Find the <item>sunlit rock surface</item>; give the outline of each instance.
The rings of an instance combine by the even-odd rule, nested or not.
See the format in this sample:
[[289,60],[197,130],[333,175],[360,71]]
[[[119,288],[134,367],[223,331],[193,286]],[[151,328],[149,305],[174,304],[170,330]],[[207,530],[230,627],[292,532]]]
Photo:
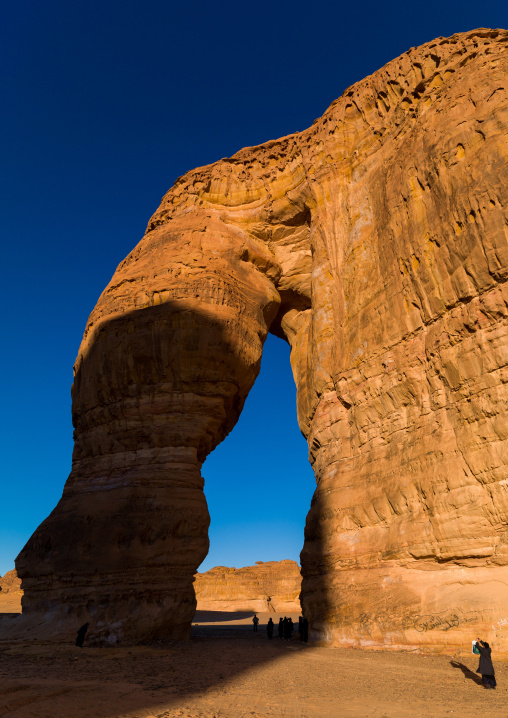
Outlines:
[[8,571],[2,578],[0,575],[0,590],[3,596],[8,593],[17,593],[21,591],[21,582],[17,575],[16,569],[12,569],[14,570]]
[[301,612],[299,597],[301,588],[301,575],[299,566],[295,561],[283,560],[284,561],[256,562],[255,566],[236,568],[217,566],[203,573],[196,573],[194,586],[197,602],[197,610],[210,611],[224,611],[228,612],[241,611],[274,612],[279,613]]
[[[36,531],[16,561],[24,587],[23,611],[28,620],[43,616],[61,628],[89,620],[91,641],[111,641],[187,636],[195,607],[192,577],[207,552],[209,519],[200,471],[204,458],[232,430],[259,369],[263,343],[269,330],[290,342],[299,424],[308,441],[317,486],[308,517],[302,558],[302,606],[311,623],[311,638],[332,644],[456,650],[478,634],[508,653],[508,549],[508,221],[507,217],[508,33],[503,30],[476,30],[414,48],[346,91],[309,129],[236,154],[178,178],[150,221],[144,238],[120,265],[90,317],[75,366],[73,401],[75,440],[72,471],[56,509]],[[276,417],[277,401],[267,396],[267,418]]]
[[2,577],[0,577],[0,614],[11,613],[20,613],[21,607],[22,592],[20,586],[21,582],[15,570],[11,570]]

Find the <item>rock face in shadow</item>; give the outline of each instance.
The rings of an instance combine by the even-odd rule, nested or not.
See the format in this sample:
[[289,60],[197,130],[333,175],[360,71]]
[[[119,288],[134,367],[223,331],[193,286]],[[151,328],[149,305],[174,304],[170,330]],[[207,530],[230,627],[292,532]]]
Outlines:
[[299,596],[301,589],[301,575],[299,566],[295,561],[284,560],[279,562],[256,562],[255,566],[244,567],[239,569],[221,566],[215,567],[204,573],[196,573],[194,586],[197,602],[197,610],[210,611],[246,611],[288,613],[301,611]]
[[317,486],[308,517],[302,560],[302,606],[311,623],[311,638],[331,644],[456,650],[478,633],[508,652],[506,585],[508,581],[508,270],[507,31],[476,30],[414,48],[346,91],[309,129],[241,152],[178,178],[150,221],[144,238],[120,265],[90,317],[76,363],[73,390],[74,449],[72,470],[59,504],[26,544],[16,563],[24,588],[23,610],[27,618],[44,616],[61,628],[91,621],[90,635],[97,642],[187,636],[195,605],[192,577],[207,551],[208,516],[200,470],[204,458],[232,430],[259,369],[263,343],[269,330],[290,342],[299,424],[307,439]]

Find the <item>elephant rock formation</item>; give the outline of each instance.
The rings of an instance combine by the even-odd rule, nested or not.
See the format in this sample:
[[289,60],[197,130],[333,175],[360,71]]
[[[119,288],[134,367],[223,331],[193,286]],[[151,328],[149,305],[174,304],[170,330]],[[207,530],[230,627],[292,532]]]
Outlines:
[[98,643],[188,636],[195,607],[193,576],[208,550],[209,518],[200,470],[207,455],[232,430],[259,370],[263,343],[269,331],[290,342],[299,424],[307,440],[317,485],[308,517],[302,554],[302,607],[310,622],[312,639],[326,644],[455,651],[480,634],[508,653],[508,632],[501,622],[508,614],[508,230],[507,207],[508,168],[507,31],[480,29],[414,48],[346,90],[308,130],[248,149],[180,177],[163,199],[138,246],[121,263],[90,316],[76,363],[72,394],[75,441],[72,470],[59,503],[22,550],[16,564],[24,592],[24,617],[42,617],[63,628],[90,621],[90,638]]

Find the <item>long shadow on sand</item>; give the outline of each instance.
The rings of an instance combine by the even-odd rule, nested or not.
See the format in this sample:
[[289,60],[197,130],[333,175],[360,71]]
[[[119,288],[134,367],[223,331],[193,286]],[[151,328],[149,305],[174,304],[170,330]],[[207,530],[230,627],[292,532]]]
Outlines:
[[[221,611],[197,611],[195,615],[192,630],[192,636],[213,638],[228,637],[246,637],[254,633],[252,619],[255,613],[251,611],[235,611],[231,612]],[[257,634],[267,640],[266,625],[270,616],[275,624],[275,637],[277,637],[277,624],[282,614],[262,612],[257,614],[260,622]],[[295,626],[295,639],[298,622],[298,613],[287,613],[291,617]]]
[[225,634],[224,627],[216,623],[207,625],[206,634],[194,635],[191,641],[157,641],[147,645],[104,648],[76,648],[71,637],[67,645],[33,641],[9,643],[0,640],[0,715],[11,715],[15,718],[52,715],[57,716],[72,715],[78,718],[114,718],[125,715],[133,716],[144,714],[165,718],[188,702],[206,700],[207,691],[214,689],[221,693],[242,676],[287,656],[289,652],[307,650],[298,641],[284,642],[277,639],[268,640],[265,625],[261,625],[258,633],[253,633],[252,624],[234,624],[235,632]]
[[483,684],[481,678],[475,673],[462,663],[451,660],[450,665],[454,668],[460,668],[466,678],[471,680],[478,685],[482,686]]

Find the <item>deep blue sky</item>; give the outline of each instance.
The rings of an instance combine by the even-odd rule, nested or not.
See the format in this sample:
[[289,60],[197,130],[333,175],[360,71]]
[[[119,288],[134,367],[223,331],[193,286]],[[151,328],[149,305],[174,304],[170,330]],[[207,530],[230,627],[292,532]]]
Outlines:
[[[118,264],[141,238],[149,218],[176,177],[190,169],[230,155],[241,148],[307,128],[343,90],[409,48],[435,38],[482,26],[507,27],[508,4],[502,0],[402,2],[276,2],[178,2],[118,0],[18,0],[3,5],[0,37],[2,90],[0,180],[3,309],[0,375],[2,383],[0,533],[0,575],[9,569],[26,539],[57,502],[70,468],[72,445],[70,390],[73,364],[88,315]],[[294,390],[285,343],[273,338],[268,346],[261,373],[237,428],[205,463],[206,490],[212,516],[211,551],[203,569],[219,564],[242,566],[258,560],[297,558],[303,541],[303,526],[314,484],[305,444],[296,424]]]

